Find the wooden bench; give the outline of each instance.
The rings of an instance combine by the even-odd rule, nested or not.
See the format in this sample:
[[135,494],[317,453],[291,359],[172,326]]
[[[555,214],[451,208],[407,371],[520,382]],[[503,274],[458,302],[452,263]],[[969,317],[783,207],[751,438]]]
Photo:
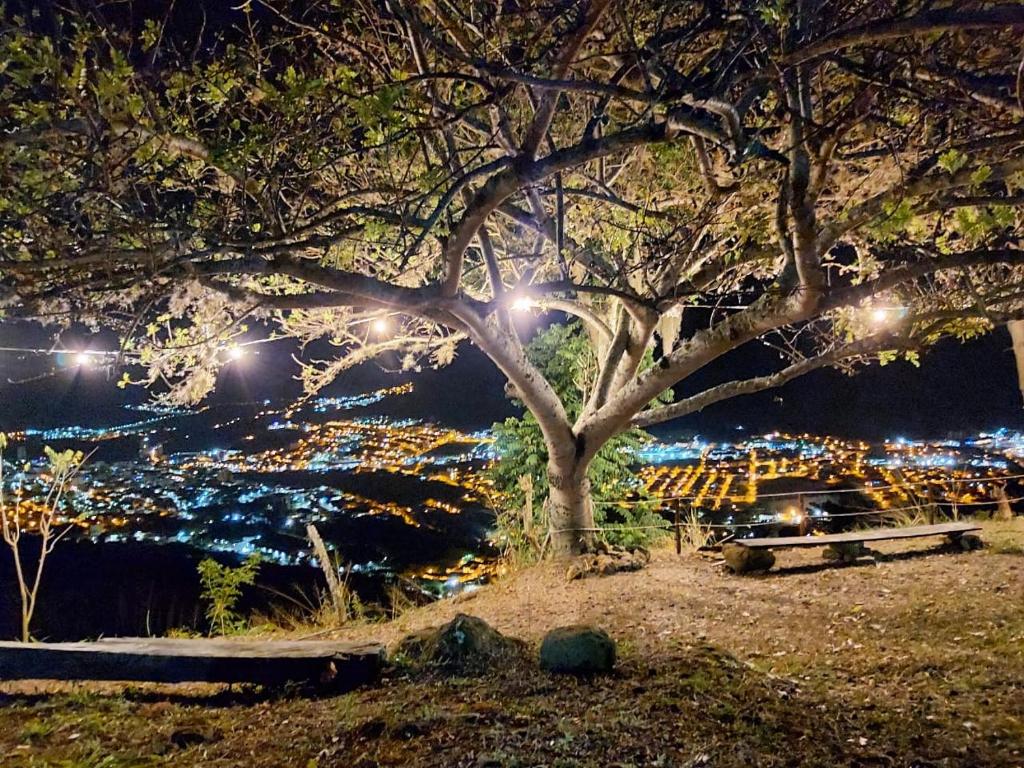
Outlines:
[[774,563],[775,558],[772,549],[827,546],[832,559],[850,562],[865,553],[864,542],[939,536],[945,536],[965,549],[972,549],[981,544],[979,538],[969,534],[981,530],[981,525],[965,522],[911,526],[895,528],[879,528],[850,531],[836,534],[758,538],[736,540],[723,545],[723,552],[727,564],[734,573],[745,573],[768,570]]
[[378,644],[357,644],[329,641],[240,641],[220,639],[111,638],[94,642],[48,643],[0,642],[0,681],[28,679],[49,680],[245,683],[273,686],[296,682],[334,690],[349,690],[379,677],[384,659],[384,647]]

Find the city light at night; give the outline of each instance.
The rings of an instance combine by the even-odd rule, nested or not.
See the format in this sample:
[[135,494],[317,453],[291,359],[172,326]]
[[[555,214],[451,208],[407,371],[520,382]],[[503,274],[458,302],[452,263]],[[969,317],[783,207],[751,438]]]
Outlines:
[[[493,490],[483,471],[494,457],[488,432],[465,433],[419,421],[368,417],[337,418],[336,414],[371,406],[413,392],[410,384],[345,398],[319,398],[296,411],[267,404],[255,410],[251,428],[294,435],[291,442],[272,449],[252,450],[249,436],[238,433],[239,419],[216,420],[214,411],[205,412],[215,434],[224,433],[224,444],[203,450],[165,451],[197,417],[182,412],[101,428],[27,429],[11,435],[14,440],[35,439],[99,446],[142,440],[140,460],[92,461],[82,468],[80,482],[71,497],[80,536],[97,541],[185,542],[201,548],[244,555],[256,552],[279,564],[307,562],[308,552],[302,540],[289,539],[287,531],[345,516],[384,516],[411,528],[420,528],[435,511],[457,516],[468,510],[482,510],[494,503]],[[878,514],[907,507],[913,497],[924,495],[942,504],[980,508],[997,503],[997,481],[1020,476],[1017,461],[1024,458],[1024,434],[1002,430],[959,440],[921,441],[894,438],[881,444],[809,435],[770,434],[731,442],[702,440],[647,443],[635,456],[643,486],[669,518],[676,508],[701,510],[708,524],[743,529],[770,524],[800,525],[803,511],[792,503],[797,495],[835,499],[845,513]],[[368,477],[375,475],[402,477],[430,491],[417,503],[335,488],[310,479],[339,472]],[[484,581],[497,565],[482,549],[467,565],[399,574],[443,587]],[[819,522],[829,520],[829,513],[810,510]],[[355,568],[371,567],[369,561],[352,563]],[[7,482],[22,482],[22,475],[13,475]],[[444,498],[430,498],[445,488]]]

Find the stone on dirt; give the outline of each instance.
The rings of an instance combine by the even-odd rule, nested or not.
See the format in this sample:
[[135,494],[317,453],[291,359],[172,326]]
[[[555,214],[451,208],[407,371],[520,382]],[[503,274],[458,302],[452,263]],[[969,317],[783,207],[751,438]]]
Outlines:
[[586,625],[576,625],[552,629],[543,639],[540,650],[540,665],[542,669],[555,673],[584,675],[609,673],[614,666],[616,658],[616,644],[603,629]]
[[984,542],[979,536],[972,534],[965,534],[958,537],[954,540],[954,544],[958,546],[965,551],[970,551],[982,549],[984,546]]
[[639,571],[650,562],[650,554],[646,549],[640,548],[630,550],[620,547],[604,545],[600,545],[597,552],[576,557],[569,566],[566,572],[567,581],[595,576],[605,576],[621,572]]
[[775,564],[775,556],[769,549],[754,549],[738,544],[726,543],[721,550],[727,565],[734,574],[745,574],[766,571]]
[[459,614],[449,622],[441,626],[423,629],[406,636],[397,643],[391,655],[419,667],[433,666],[456,674],[473,674],[485,672],[497,664],[521,653],[524,646],[521,641],[504,636],[480,618],[464,614]]
[[855,561],[859,558],[870,554],[870,550],[861,542],[842,542],[829,545],[823,550],[823,559],[831,561],[837,561],[843,563],[851,563]]
[[199,731],[187,729],[179,729],[173,731],[169,737],[169,743],[174,747],[180,749],[186,749],[196,745],[205,743],[210,740],[209,736]]

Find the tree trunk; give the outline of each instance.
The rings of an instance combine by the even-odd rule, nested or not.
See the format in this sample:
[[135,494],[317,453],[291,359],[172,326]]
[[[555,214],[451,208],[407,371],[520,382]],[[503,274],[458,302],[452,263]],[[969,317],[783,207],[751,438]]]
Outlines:
[[550,488],[547,503],[552,553],[557,557],[570,556],[592,551],[597,540],[589,481],[586,476],[586,468],[577,465],[570,468],[561,467],[554,463],[549,463],[548,474]]

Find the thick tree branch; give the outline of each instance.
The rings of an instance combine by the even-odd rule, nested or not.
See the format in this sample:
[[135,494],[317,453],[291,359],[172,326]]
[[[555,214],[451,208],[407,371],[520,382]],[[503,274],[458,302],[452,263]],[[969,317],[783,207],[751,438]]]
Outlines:
[[903,348],[907,346],[891,333],[877,335],[841,346],[822,354],[796,362],[774,373],[743,380],[735,380],[714,386],[704,391],[671,404],[643,411],[633,418],[632,425],[636,427],[646,427],[697,412],[713,404],[736,397],[779,387],[798,377],[810,372],[839,362],[896,348]]
[[911,17],[893,18],[870,22],[846,31],[834,33],[816,42],[804,46],[781,58],[778,63],[784,66],[793,66],[832,52],[852,47],[953,30],[992,29],[1024,29],[1024,5],[1003,5],[985,9],[967,10],[940,9],[927,11]]
[[[904,199],[918,198],[945,191],[975,185],[978,166],[972,165],[963,168],[952,174],[939,172],[908,179],[903,183],[879,193],[847,210],[821,229],[819,240],[822,253],[827,252],[845,234],[882,215],[886,205]],[[1015,158],[991,165],[987,181],[1000,181],[1024,169],[1024,153]]]
[[[612,0],[585,0],[586,6],[580,25],[568,38],[563,45],[552,68],[552,78],[557,79],[564,78],[577,54],[612,3]],[[522,155],[535,160],[539,148],[549,129],[562,91],[548,87],[543,93],[537,106],[534,117],[526,133],[520,149]]]
[[561,401],[550,384],[528,358],[518,340],[514,339],[511,332],[483,319],[473,311],[459,306],[452,312],[465,326],[466,332],[474,343],[484,351],[504,374],[514,388],[516,395],[536,418],[546,442],[551,458],[558,461],[570,462],[574,459],[575,443],[567,414]]
[[545,298],[537,301],[537,305],[544,309],[558,311],[578,318],[588,325],[592,330],[596,331],[601,338],[610,341],[613,335],[611,330],[605,322],[593,310],[577,301],[572,301],[555,298]]
[[982,249],[950,255],[940,255],[933,259],[923,259],[917,262],[898,266],[891,266],[875,279],[844,288],[835,290],[825,297],[820,307],[821,313],[844,307],[856,306],[876,295],[883,293],[905,283],[940,272],[975,266],[990,265],[1024,265],[1024,249],[1003,249]]

